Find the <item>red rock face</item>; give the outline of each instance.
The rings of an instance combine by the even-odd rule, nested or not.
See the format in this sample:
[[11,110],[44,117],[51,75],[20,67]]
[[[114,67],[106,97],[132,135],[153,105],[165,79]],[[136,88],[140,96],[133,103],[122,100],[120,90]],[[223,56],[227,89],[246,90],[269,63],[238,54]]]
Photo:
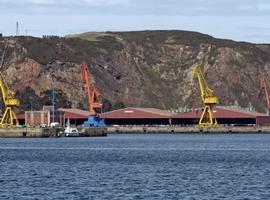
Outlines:
[[23,109],[27,109],[29,96],[33,96],[35,106],[40,107],[46,103],[50,103],[50,89],[53,76],[58,94],[58,107],[67,106],[82,108],[87,108],[86,98],[81,79],[79,65],[82,60],[86,60],[96,86],[101,92],[104,98],[105,110],[118,108],[123,106],[154,107],[165,109],[178,109],[198,107],[201,103],[197,80],[193,80],[192,71],[193,64],[198,63],[202,66],[208,83],[220,99],[220,105],[231,105],[237,103],[244,107],[252,104],[258,111],[264,111],[266,102],[262,99],[258,99],[259,89],[259,77],[261,72],[270,72],[270,45],[258,45],[217,39],[199,33],[176,31],[147,31],[145,32],[110,33],[87,33],[66,38],[48,38],[44,39],[28,37],[16,38],[9,38],[9,46],[5,65],[2,70],[7,78],[10,85],[22,99]]

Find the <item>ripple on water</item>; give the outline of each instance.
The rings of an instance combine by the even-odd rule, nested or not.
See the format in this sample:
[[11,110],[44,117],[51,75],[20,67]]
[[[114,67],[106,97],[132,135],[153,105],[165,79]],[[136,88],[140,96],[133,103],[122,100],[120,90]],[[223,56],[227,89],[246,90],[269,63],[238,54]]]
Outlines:
[[110,200],[117,199],[208,199],[270,199],[270,135],[132,135],[110,135],[105,138],[86,138],[26,139],[0,139],[0,168],[1,172],[0,183],[0,199],[106,199]]

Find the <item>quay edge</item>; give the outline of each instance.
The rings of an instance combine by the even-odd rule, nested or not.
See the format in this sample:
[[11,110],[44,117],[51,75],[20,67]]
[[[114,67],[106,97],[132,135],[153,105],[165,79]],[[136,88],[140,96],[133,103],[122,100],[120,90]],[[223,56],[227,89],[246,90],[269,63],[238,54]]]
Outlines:
[[[19,128],[15,127],[17,128],[0,128],[0,138],[39,138],[58,137],[64,137],[64,128],[36,128],[30,127],[32,128],[26,127]],[[79,137],[102,137],[107,136],[107,128],[85,128],[87,129],[82,129],[80,134]]]
[[57,137],[59,134],[63,129],[61,128],[34,128],[25,127],[21,128],[0,128],[0,137],[3,138],[20,138],[24,137],[29,138],[34,138],[53,137]]
[[169,126],[165,127],[155,127],[131,126],[126,126],[128,127],[122,126],[118,126],[120,127],[108,127],[108,133],[176,133],[184,134],[199,133],[217,133],[215,134],[222,133],[269,133],[270,135],[270,127],[242,126],[238,127],[228,126],[219,127],[211,128],[188,127],[173,127]]
[[89,128],[86,128],[81,130],[82,133],[79,135],[82,137],[103,137],[107,136],[107,128],[105,127],[93,127]]

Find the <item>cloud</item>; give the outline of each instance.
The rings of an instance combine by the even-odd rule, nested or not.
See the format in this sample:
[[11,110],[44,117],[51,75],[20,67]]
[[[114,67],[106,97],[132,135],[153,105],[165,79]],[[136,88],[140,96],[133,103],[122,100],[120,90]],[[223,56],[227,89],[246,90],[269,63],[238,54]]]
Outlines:
[[0,13],[35,14],[66,14],[75,15],[73,14],[100,15],[153,15],[162,16],[171,15],[194,16],[256,16],[261,15],[270,16],[270,7],[269,0],[224,0],[156,0],[0,0]]
[[[269,0],[176,0],[0,0],[0,32],[9,33],[14,33],[14,25],[16,21],[20,21],[22,29],[27,29],[35,35],[50,34],[68,34],[71,29],[72,32],[91,31],[110,31],[156,29],[179,29],[192,30],[207,33],[219,37],[236,39],[239,40],[248,38],[254,42],[257,34],[259,42],[265,37],[259,37],[259,35],[265,35],[270,25],[266,22],[270,20],[270,5]],[[256,35],[253,37],[244,37],[244,35]],[[251,27],[262,27],[259,29],[249,27]]]
[[270,3],[259,3],[257,6],[258,10],[263,11],[270,11]]
[[22,1],[14,0],[0,0],[0,14],[3,13],[29,14],[88,14],[116,14],[120,13],[127,14],[125,11],[129,4],[130,0],[20,0]]
[[65,13],[70,14],[82,14],[119,15],[172,15],[195,16],[224,16],[228,15],[239,16],[239,15],[244,16],[256,15],[261,14],[270,15],[267,9],[267,0],[237,0],[239,1],[231,0],[180,0],[136,0],[19,0],[0,0],[0,12],[5,13],[21,13],[34,14],[38,13],[51,14],[61,14]]
[[89,6],[98,6],[117,5],[125,5],[131,0],[20,0],[22,1],[14,0],[0,0],[0,4],[5,5],[11,4],[15,5],[38,6],[49,5],[53,5],[57,6],[59,5],[63,5],[67,7],[74,5]]

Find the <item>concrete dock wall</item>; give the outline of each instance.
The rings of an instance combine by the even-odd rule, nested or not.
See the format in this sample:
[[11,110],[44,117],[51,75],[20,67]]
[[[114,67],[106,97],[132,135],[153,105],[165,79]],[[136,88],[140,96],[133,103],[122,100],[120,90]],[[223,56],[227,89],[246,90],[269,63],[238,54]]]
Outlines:
[[50,128],[32,128],[25,127],[21,128],[0,128],[0,137],[56,137],[61,130],[62,129]]
[[96,128],[92,127],[91,128],[87,128],[82,130],[81,136],[84,137],[98,137],[107,136],[107,128],[100,127]]
[[233,127],[226,126],[214,128],[208,128],[188,127],[176,127],[172,126],[160,127],[151,127],[135,126],[131,126],[123,127],[125,126],[120,126],[118,127],[108,127],[108,133],[183,133],[234,133],[270,133],[270,127],[258,127],[254,126],[248,127]]
[[[109,133],[160,133],[181,134],[204,133],[236,133],[270,133],[270,127],[259,127],[255,126],[247,127],[231,127],[227,126],[214,128],[209,128],[187,127],[176,127],[172,126],[160,127],[155,127],[133,126],[120,126],[118,127],[96,128],[85,129],[80,136],[83,137],[92,137],[105,136]],[[53,128],[29,128],[25,127],[23,128],[11,128],[7,129],[3,128],[0,129],[0,137],[56,137],[61,136],[61,131],[63,134],[63,129],[57,128],[59,129]]]
[[[65,136],[64,132],[64,128],[34,128],[24,127],[22,128],[0,128],[0,138],[3,137],[11,137],[15,138],[26,137],[30,137],[34,138],[36,137],[40,138],[45,137],[58,137]],[[80,130],[82,131],[80,135],[82,137],[93,137],[106,136],[107,134],[107,128],[86,128],[88,129],[84,129]]]

